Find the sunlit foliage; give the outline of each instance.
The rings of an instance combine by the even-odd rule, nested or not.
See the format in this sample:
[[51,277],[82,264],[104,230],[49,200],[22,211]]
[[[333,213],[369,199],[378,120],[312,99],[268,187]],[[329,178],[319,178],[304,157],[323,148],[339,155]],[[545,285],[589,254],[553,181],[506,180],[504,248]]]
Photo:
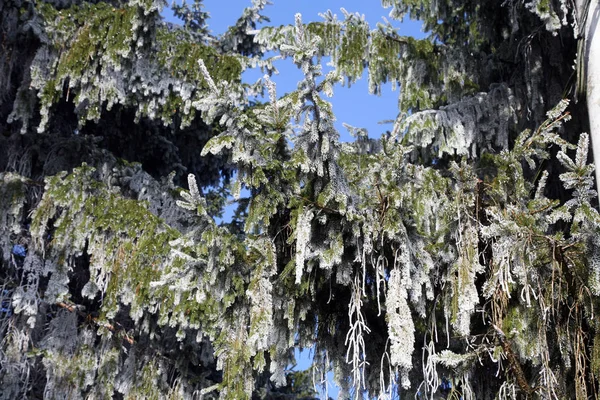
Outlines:
[[[370,26],[360,14],[324,12],[323,21],[306,23],[298,13],[294,25],[258,28],[268,14],[267,1],[256,0],[223,36],[211,36],[202,2],[173,6],[184,26],[163,23],[161,1],[8,1],[0,5],[0,131],[0,245],[2,249],[0,331],[0,398],[222,398],[312,398],[312,384],[327,386],[330,370],[343,398],[500,398],[598,398],[600,366],[600,328],[596,316],[600,302],[600,221],[584,110],[572,95],[578,20],[567,1],[381,1],[392,19],[421,18],[430,37],[420,40],[400,35],[392,23]],[[399,89],[398,115],[391,130],[376,138],[350,126],[354,142],[341,143],[330,98],[338,85],[352,85],[366,70],[370,93],[377,96],[386,82]],[[270,77],[274,70],[269,51],[291,60],[304,74],[295,91],[281,96]],[[308,372],[289,371],[298,348],[311,349],[312,365]],[[243,70],[261,67],[266,76],[256,84],[241,83]],[[231,221],[220,220],[227,201],[239,205]],[[324,57],[329,57],[331,72],[323,72]]]

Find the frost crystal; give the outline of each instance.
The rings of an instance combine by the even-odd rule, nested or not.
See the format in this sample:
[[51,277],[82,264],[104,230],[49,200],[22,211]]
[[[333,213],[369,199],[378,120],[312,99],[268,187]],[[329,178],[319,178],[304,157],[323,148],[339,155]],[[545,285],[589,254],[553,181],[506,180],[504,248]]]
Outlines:
[[414,350],[415,337],[414,336],[414,324],[407,301],[407,293],[399,270],[393,269],[390,273],[388,290],[386,296],[386,303],[388,326],[388,330],[391,344],[390,349],[390,361],[392,365],[400,367],[402,372],[403,377],[402,384],[404,388],[408,388],[411,384],[406,378],[409,372],[412,368],[412,354]]
[[313,212],[309,207],[304,207],[298,218],[296,229],[296,250],[295,263],[296,267],[295,272],[296,279],[295,280],[296,284],[300,284],[304,268],[307,247],[310,241],[311,233],[311,225],[313,217]]

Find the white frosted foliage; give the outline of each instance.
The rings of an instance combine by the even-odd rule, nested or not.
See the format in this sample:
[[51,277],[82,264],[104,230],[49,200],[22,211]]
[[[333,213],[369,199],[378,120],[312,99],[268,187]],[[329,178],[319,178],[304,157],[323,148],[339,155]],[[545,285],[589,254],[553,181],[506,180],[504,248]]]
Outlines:
[[390,341],[390,360],[391,364],[400,368],[403,376],[402,385],[406,388],[410,387],[410,382],[404,378],[412,368],[412,354],[414,350],[415,337],[414,324],[407,301],[407,293],[405,287],[406,282],[403,281],[400,270],[394,268],[390,273],[386,298],[386,302],[388,330]]
[[[87,1],[83,7],[67,7],[76,0],[36,2],[20,11],[11,1],[0,7],[18,16],[18,29],[6,30],[9,59],[27,58],[18,75],[0,72],[0,93],[7,96],[8,123],[0,140],[0,296],[0,400],[41,396],[52,398],[198,398],[232,400],[274,396],[312,396],[304,375],[288,370],[297,349],[311,350],[313,382],[327,386],[332,371],[342,398],[405,398],[413,392],[425,399],[455,395],[466,400],[534,396],[558,398],[554,390],[579,385],[575,396],[582,400],[598,381],[586,383],[600,359],[598,326],[593,324],[600,287],[600,219],[588,149],[594,142],[594,113],[590,113],[591,136],[580,134],[581,102],[558,100],[569,77],[575,42],[596,19],[576,19],[568,0],[516,0],[463,7],[457,2],[383,0],[393,18],[419,17],[433,34],[423,40],[410,37],[388,20],[370,27],[363,15],[342,10],[340,19],[332,12],[322,13],[323,22],[303,21],[298,13],[292,26],[264,26],[269,0],[254,0],[227,33],[213,37],[205,25],[202,0],[176,8],[188,26],[178,27],[160,20],[159,0],[112,3]],[[393,130],[348,127],[355,140],[341,143],[331,97],[340,85],[349,85],[366,78],[371,95],[400,86]],[[275,63],[280,57],[293,61],[301,78],[295,88],[278,98]],[[260,68],[264,78],[248,85],[243,79],[249,68]],[[16,52],[10,36],[19,31],[18,42],[38,41]],[[227,216],[233,202],[237,208],[230,222]],[[453,391],[439,394],[448,381]],[[550,101],[560,103],[546,114]]]
[[[557,30],[561,28],[561,20],[557,14],[552,8],[552,2],[548,1],[540,0],[532,0],[524,4],[530,11],[534,13],[545,23],[545,27],[548,31],[553,32],[559,31]],[[565,0],[561,0],[561,12],[565,10],[564,6]],[[566,20],[566,13],[563,14],[563,19]]]
[[301,283],[305,260],[307,247],[309,243],[311,235],[311,224],[313,217],[313,212],[310,208],[304,207],[298,218],[296,228],[296,250],[295,263],[296,267],[295,271],[296,275],[296,285]]
[[273,286],[270,280],[272,276],[276,273],[276,266],[275,262],[276,258],[275,249],[272,243],[266,239],[252,244],[255,249],[262,254],[263,259],[263,263],[253,270],[253,276],[247,294],[252,304],[250,310],[250,335],[248,341],[249,346],[256,351],[263,351],[267,350],[270,343],[269,339],[273,329],[273,303],[272,294]]
[[457,273],[456,283],[453,289],[457,293],[453,294],[458,297],[458,308],[456,311],[456,319],[453,325],[457,333],[463,337],[469,335],[470,329],[471,316],[474,312],[476,307],[479,303],[479,297],[475,283],[476,279],[476,275],[481,269],[478,260],[479,255],[477,247],[478,241],[477,231],[473,226],[469,226],[462,232],[459,250],[459,258],[456,264]]
[[477,154],[479,149],[494,146],[508,148],[508,136],[510,125],[514,120],[514,113],[516,106],[511,90],[505,85],[493,85],[488,93],[480,93],[436,110],[428,110],[417,112],[409,116],[394,128],[396,135],[406,130],[411,143],[420,147],[430,147],[437,148],[440,157],[445,153],[469,156],[473,157]]

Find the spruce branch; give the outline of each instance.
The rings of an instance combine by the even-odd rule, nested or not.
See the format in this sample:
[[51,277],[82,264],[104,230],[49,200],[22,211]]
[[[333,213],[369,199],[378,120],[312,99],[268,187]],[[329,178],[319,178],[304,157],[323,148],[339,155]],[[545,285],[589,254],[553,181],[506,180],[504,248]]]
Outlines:
[[526,378],[520,363],[512,348],[510,342],[502,330],[496,324],[492,324],[493,329],[496,331],[497,335],[505,354],[506,355],[513,374],[521,390],[529,396],[533,394],[537,389],[530,386]]

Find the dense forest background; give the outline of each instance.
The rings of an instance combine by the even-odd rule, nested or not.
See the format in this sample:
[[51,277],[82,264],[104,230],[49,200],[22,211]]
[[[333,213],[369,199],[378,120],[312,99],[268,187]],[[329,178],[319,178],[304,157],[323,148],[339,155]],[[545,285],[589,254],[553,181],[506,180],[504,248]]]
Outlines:
[[[224,35],[212,36],[202,1],[171,6],[182,25],[163,22],[161,0],[5,0],[0,3],[0,398],[125,398],[311,399],[317,396],[312,384],[327,385],[330,371],[342,398],[587,399],[599,397],[600,333],[597,316],[600,291],[600,220],[589,131],[595,141],[594,79],[591,42],[600,9],[597,1],[537,0],[526,1],[382,0],[390,19],[414,18],[423,21],[427,39],[402,36],[389,22],[370,26],[358,13],[324,14],[321,22],[304,21],[299,13],[293,26],[269,26],[267,0],[253,0]],[[398,113],[391,129],[379,138],[368,137],[360,127],[347,126],[355,141],[341,143],[329,97],[341,85],[350,86],[364,75],[374,96],[388,82],[399,88]],[[289,58],[303,74],[294,91],[282,94],[271,79],[276,57]],[[295,349],[312,349],[311,370],[292,372]],[[240,75],[249,68],[261,68],[265,77],[254,85],[243,82]],[[237,206],[230,221],[220,220],[228,203]],[[332,71],[322,72],[325,58]]]

